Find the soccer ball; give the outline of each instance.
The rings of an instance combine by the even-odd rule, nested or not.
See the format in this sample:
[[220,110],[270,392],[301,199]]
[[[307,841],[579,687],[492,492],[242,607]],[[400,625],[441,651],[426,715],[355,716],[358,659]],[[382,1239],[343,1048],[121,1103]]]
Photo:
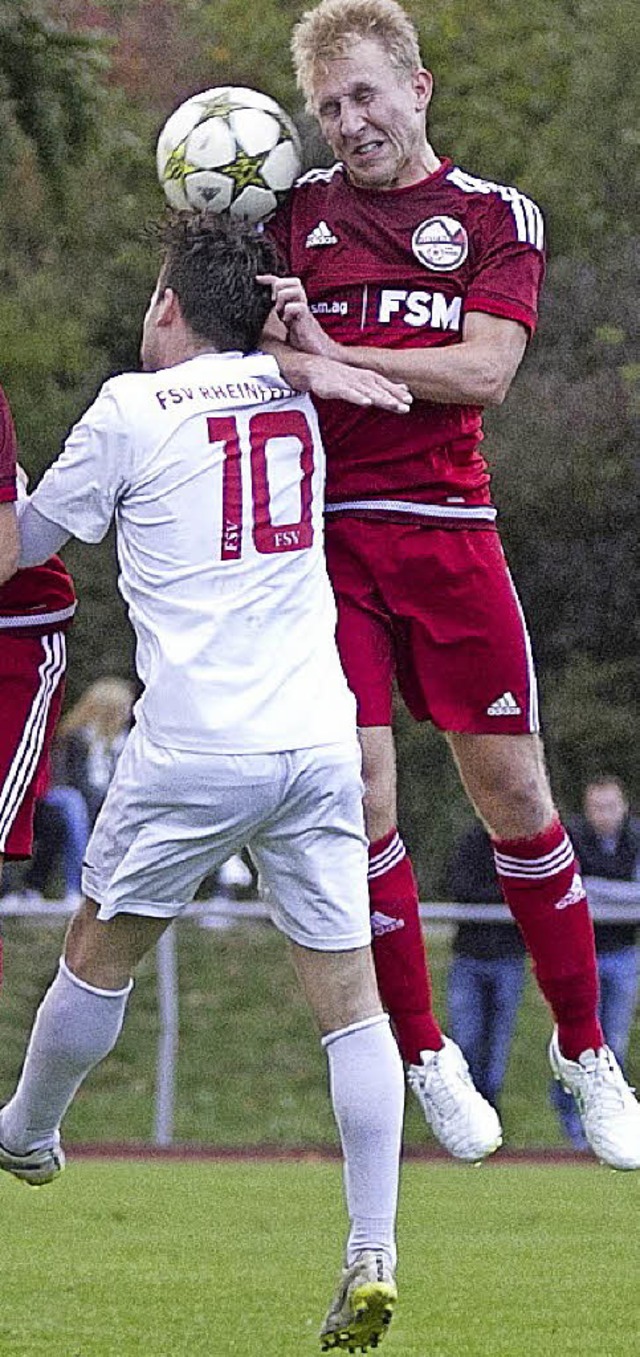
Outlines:
[[260,92],[240,87],[219,87],[196,94],[175,110],[160,133],[157,148],[158,177],[170,206],[180,210],[210,210],[257,222],[270,215],[301,172],[302,164],[300,141],[294,124],[274,100]]

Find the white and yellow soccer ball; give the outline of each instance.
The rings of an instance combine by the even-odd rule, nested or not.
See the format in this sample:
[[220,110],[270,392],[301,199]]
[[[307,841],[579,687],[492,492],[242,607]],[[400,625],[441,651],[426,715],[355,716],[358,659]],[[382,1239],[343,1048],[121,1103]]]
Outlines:
[[160,133],[157,146],[157,167],[159,180],[170,206],[179,210],[210,210],[257,222],[270,215],[301,173],[302,163],[300,141],[294,123],[273,99],[263,93],[242,87],[219,87],[195,94],[173,112]]

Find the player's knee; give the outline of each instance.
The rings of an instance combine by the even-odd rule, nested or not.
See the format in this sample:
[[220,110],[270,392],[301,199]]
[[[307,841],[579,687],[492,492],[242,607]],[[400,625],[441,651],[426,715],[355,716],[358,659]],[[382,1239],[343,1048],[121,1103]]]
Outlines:
[[366,728],[360,730],[360,740],[362,753],[362,774],[364,786],[364,796],[365,816],[372,820],[390,819],[390,828],[395,822],[396,776],[395,771],[395,753],[391,729],[386,728]]
[[394,827],[397,819],[396,809],[395,781],[392,770],[383,762],[370,759],[363,762],[364,806],[365,822],[369,839],[374,842]]
[[321,1034],[325,1035],[375,1016],[382,1011],[370,947],[334,953],[314,953],[306,949],[300,956],[300,949],[294,948],[294,958],[298,973]]
[[506,778],[494,787],[491,831],[499,837],[530,837],[540,833],[549,826],[555,815],[554,803],[546,778],[541,778],[533,769]]
[[390,789],[381,782],[375,782],[368,784],[365,780],[364,802],[363,800],[366,831],[370,842],[374,843],[382,838],[394,828],[397,819],[395,805],[395,797]]
[[116,945],[112,930],[97,922],[98,905],[89,900],[84,900],[73,917],[67,933],[64,955],[65,962],[74,977],[86,984],[99,988],[116,990],[125,987],[130,980],[131,968],[125,950],[120,946]]
[[97,906],[88,900],[84,899],[77,909],[70,922],[67,932],[65,946],[65,957],[71,952],[75,953],[82,947],[86,945],[89,934],[95,923],[97,915]]
[[379,995],[371,950],[369,947],[350,952],[336,955],[336,965],[334,971],[335,985],[332,997],[332,1011],[325,1015],[325,1030],[337,1030],[348,1025],[365,1020],[380,1012],[382,1007]]
[[513,804],[516,811],[527,816],[535,816],[545,813],[547,805],[551,804],[550,794],[545,782],[540,776],[537,770],[531,769],[524,769],[519,771],[515,769],[511,776],[506,779],[505,793]]
[[108,987],[105,977],[109,975],[101,949],[97,944],[95,937],[90,930],[85,920],[76,916],[73,921],[67,936],[64,954],[65,963],[73,976],[84,983],[101,988]]

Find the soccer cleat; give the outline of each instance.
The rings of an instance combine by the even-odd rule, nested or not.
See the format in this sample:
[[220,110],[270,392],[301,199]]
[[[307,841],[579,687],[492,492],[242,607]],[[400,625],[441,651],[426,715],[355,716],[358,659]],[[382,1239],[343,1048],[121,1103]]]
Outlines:
[[477,1162],[497,1150],[502,1142],[502,1128],[497,1112],[474,1086],[462,1050],[449,1038],[443,1037],[444,1045],[439,1051],[421,1051],[421,1063],[409,1065],[407,1075],[408,1082],[423,1110],[427,1122],[440,1142],[454,1157],[470,1162]]
[[35,1150],[22,1154],[16,1154],[10,1151],[0,1143],[0,1170],[4,1170],[32,1187],[40,1187],[52,1181],[65,1168],[65,1156],[58,1140],[52,1147]]
[[606,1045],[597,1050],[589,1049],[583,1052],[576,1062],[563,1057],[559,1047],[557,1031],[555,1028],[549,1048],[549,1057],[553,1075],[574,1098],[588,1145],[601,1162],[617,1170],[632,1170],[640,1168],[640,1105],[634,1095],[634,1090],[627,1082],[612,1050]]
[[359,1349],[364,1352],[379,1345],[391,1321],[397,1298],[397,1290],[393,1271],[384,1253],[372,1250],[363,1252],[352,1266],[344,1269],[336,1296],[328,1312],[320,1333],[322,1351],[347,1350],[352,1353]]

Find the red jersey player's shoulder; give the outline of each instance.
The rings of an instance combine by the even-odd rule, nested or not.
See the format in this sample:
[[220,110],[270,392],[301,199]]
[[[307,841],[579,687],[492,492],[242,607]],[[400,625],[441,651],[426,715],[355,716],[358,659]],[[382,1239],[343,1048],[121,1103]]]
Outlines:
[[342,163],[338,162],[329,168],[310,169],[297,179],[284,201],[266,223],[265,230],[277,247],[282,267],[291,268],[291,245],[292,229],[298,237],[302,233],[305,243],[309,246],[333,243],[333,236],[328,226],[322,219],[323,204],[327,209],[334,195],[345,183]]
[[497,230],[518,243],[531,246],[542,252],[545,245],[544,219],[541,209],[534,201],[515,186],[505,185],[470,173],[458,166],[453,165],[444,176],[443,186],[451,197],[452,208],[456,203],[468,218],[477,219],[478,228],[482,229],[483,223],[489,223],[492,233]]

